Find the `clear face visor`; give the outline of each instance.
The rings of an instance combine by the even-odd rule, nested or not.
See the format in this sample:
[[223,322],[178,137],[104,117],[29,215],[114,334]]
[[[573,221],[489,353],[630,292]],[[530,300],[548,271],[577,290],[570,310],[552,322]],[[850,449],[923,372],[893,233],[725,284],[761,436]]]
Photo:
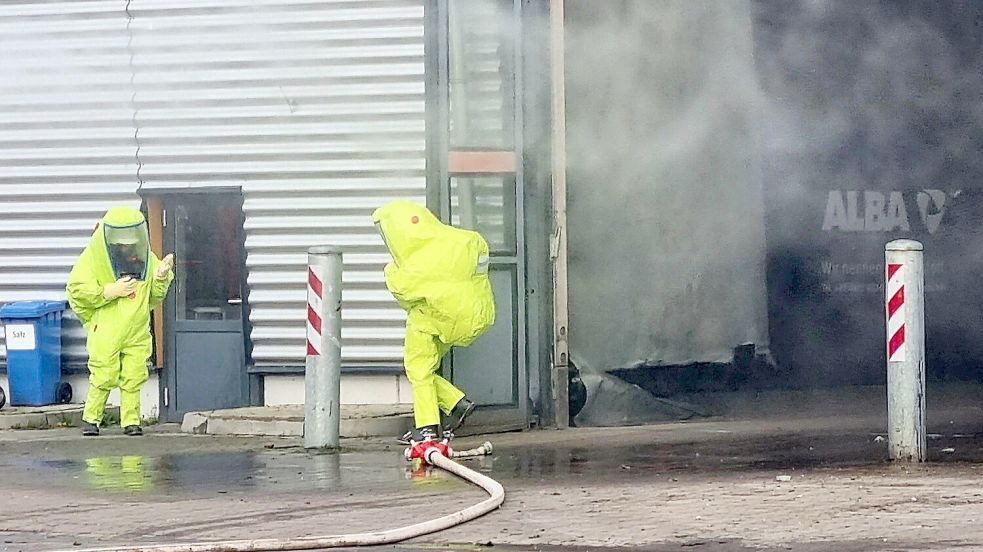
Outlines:
[[395,260],[395,256],[390,245],[385,233],[382,228],[381,222],[377,221],[374,224],[378,233],[382,239],[387,249],[390,254]]
[[104,232],[108,254],[116,279],[126,276],[141,280],[145,279],[149,252],[149,237],[146,223],[144,222],[133,226],[119,227],[104,225]]

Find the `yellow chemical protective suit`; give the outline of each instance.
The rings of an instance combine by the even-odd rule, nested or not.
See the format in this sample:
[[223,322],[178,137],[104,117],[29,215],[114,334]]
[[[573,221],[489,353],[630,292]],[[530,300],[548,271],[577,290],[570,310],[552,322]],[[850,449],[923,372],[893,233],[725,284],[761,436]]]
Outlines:
[[415,423],[417,428],[440,424],[440,411],[448,414],[464,396],[463,392],[437,374],[441,359],[452,346],[467,346],[494,324],[495,310],[491,286],[488,275],[489,251],[487,242],[479,233],[443,225],[426,207],[407,201],[394,201],[376,210],[372,215],[395,262],[385,266],[385,277],[388,288],[408,314],[404,354],[405,371],[413,389]]
[[124,270],[110,259],[110,242],[113,231],[133,231],[146,236],[146,221],[141,212],[130,207],[114,207],[107,212],[71,271],[67,286],[68,302],[86,329],[90,388],[85,403],[83,421],[97,425],[102,421],[108,396],[114,387],[119,387],[121,396],[121,426],[140,426],[140,389],[149,377],[147,364],[152,352],[150,325],[151,310],[162,302],[173,279],[173,272],[169,270],[164,274],[156,274],[161,261],[150,251],[147,238],[141,239],[137,246],[142,257],[142,274],[136,273],[137,280],[132,295],[108,299],[104,291],[107,285],[116,283]]

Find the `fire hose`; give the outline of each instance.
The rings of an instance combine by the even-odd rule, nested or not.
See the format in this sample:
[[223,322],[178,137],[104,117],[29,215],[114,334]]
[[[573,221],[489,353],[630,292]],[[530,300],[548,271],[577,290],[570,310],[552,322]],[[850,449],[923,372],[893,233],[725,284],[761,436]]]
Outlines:
[[311,550],[332,548],[391,544],[444,530],[477,518],[498,508],[504,502],[505,494],[503,486],[493,479],[455,462],[443,453],[446,449],[452,457],[461,458],[491,454],[492,445],[486,441],[481,447],[463,451],[452,451],[446,447],[433,446],[424,451],[424,458],[427,463],[445,470],[480,487],[488,493],[489,497],[474,505],[454,513],[423,522],[398,528],[375,532],[278,539],[237,540],[161,545],[153,544],[116,547],[83,549],[75,548],[68,552],[263,552]]

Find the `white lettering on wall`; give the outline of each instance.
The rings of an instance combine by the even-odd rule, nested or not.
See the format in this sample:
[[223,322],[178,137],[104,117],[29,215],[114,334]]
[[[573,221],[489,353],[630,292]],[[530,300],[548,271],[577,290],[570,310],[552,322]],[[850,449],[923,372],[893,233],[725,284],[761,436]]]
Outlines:
[[[877,191],[831,190],[828,195],[822,227],[824,231],[863,232],[879,232],[910,231],[909,217],[906,206],[905,193],[898,191],[883,192]],[[934,234],[941,225],[947,205],[947,193],[941,190],[931,189],[918,192],[915,198],[923,224],[930,234]],[[951,197],[956,197],[960,192],[954,192]]]

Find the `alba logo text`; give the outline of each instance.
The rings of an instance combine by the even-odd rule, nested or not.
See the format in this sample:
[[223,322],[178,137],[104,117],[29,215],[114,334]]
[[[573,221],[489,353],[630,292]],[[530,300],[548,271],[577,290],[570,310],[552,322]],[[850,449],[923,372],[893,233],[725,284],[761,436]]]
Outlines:
[[[945,191],[936,189],[927,189],[919,192],[879,191],[831,190],[828,195],[822,227],[824,231],[863,232],[875,232],[910,231],[911,227],[906,200],[906,196],[914,195],[914,204],[917,205],[921,221],[930,235],[936,233],[942,223],[949,196]],[[950,197],[956,198],[960,192],[953,192]]]

